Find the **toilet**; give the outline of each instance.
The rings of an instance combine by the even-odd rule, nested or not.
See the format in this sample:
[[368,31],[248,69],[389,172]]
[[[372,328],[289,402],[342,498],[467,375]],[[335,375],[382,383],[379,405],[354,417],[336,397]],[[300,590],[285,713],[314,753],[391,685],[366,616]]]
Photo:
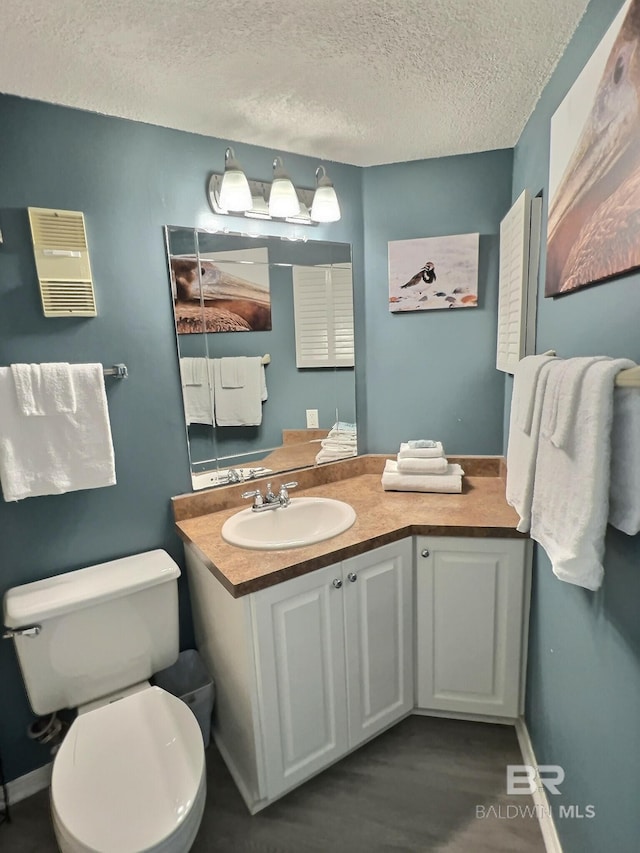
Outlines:
[[175,662],[179,651],[177,581],[181,570],[165,551],[157,550],[71,572],[13,588],[4,595],[4,623],[11,631],[32,711],[41,716],[66,708],[77,708],[78,714],[54,758],[51,786],[51,807],[54,830],[61,853],[186,853],[193,844],[202,816],[206,793],[204,742],[198,721],[185,702],[148,682],[151,675]]

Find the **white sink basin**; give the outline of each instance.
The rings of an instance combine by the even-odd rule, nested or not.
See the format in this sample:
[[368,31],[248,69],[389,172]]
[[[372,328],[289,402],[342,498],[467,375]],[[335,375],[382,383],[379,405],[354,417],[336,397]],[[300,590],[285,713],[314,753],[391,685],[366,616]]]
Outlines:
[[224,523],[221,531],[223,539],[231,544],[242,548],[264,550],[288,549],[310,545],[333,537],[345,531],[352,526],[356,518],[356,513],[351,506],[339,500],[317,497],[292,498],[289,506],[255,512],[251,509],[242,510],[231,517]]

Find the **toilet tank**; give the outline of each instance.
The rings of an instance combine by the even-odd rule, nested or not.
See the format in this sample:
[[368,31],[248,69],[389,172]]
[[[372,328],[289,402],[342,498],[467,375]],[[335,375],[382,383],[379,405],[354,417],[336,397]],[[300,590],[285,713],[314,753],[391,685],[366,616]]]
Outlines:
[[180,569],[164,550],[155,550],[48,578],[8,590],[4,598],[4,625],[16,629],[37,625],[42,629],[34,636],[14,634],[16,651],[30,704],[34,712],[40,715],[66,708],[73,708],[148,679],[152,674],[172,664],[178,658],[179,646],[177,582]]

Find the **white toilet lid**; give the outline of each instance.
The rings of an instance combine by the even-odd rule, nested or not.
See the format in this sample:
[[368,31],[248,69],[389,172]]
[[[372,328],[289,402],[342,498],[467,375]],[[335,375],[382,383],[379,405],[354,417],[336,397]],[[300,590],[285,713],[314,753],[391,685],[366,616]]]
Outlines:
[[150,687],[140,692],[81,715],[74,721],[55,758],[51,786],[52,803],[59,820],[78,841],[97,851],[139,851],[151,848],[175,832],[186,819],[195,800],[204,772],[204,752],[202,734],[196,718],[185,703],[157,687]]

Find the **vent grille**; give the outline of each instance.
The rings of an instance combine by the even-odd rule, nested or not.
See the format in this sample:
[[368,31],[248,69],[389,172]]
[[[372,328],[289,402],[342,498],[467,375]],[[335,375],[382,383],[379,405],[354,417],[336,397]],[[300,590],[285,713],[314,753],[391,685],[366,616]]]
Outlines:
[[88,317],[97,315],[91,270],[86,235],[83,212],[33,208],[28,209],[36,265],[44,314],[47,317]]

